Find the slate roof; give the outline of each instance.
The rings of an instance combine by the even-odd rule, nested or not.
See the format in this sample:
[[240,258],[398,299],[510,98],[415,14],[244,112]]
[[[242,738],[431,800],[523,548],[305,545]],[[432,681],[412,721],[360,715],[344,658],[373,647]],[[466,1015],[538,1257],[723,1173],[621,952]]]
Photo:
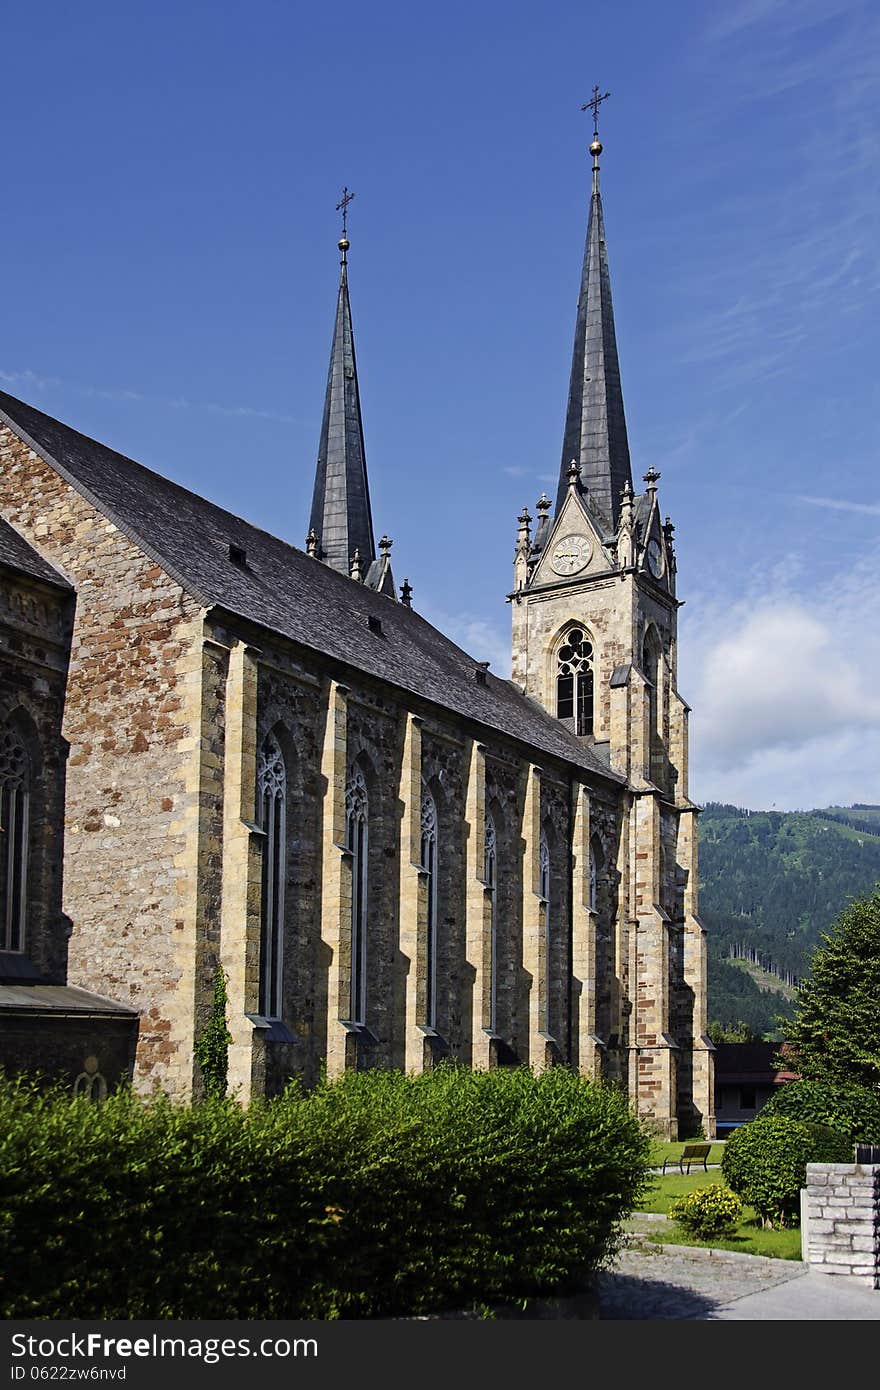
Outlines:
[[135,1018],[139,1015],[136,1009],[91,993],[78,987],[40,984],[22,984],[18,985],[0,985],[0,1011],[82,1016],[119,1016]]
[[0,517],[0,564],[4,565],[30,576],[65,589],[71,589],[70,584],[62,574],[33,548],[4,518]]
[[632,481],[616,339],[602,205],[596,160],[587,229],[580,293],[578,303],[556,512],[558,517],[567,496],[568,469],[573,458],[581,466],[580,485],[587,489],[615,532],[619,518],[621,493],[626,480]]
[[320,558],[348,576],[354,551],[359,550],[361,576],[366,576],[376,557],[367,475],[345,251],[344,250],[319,447],[310,524],[318,538]]
[[[487,673],[485,686],[476,680],[477,662],[413,610],[352,580],[294,547],[1,391],[0,417],[205,607],[216,605],[298,643],[464,717],[485,728],[498,731],[610,782],[626,781],[510,682]],[[230,558],[230,545],[245,551],[244,565]],[[381,634],[370,629],[369,618],[380,620]]]

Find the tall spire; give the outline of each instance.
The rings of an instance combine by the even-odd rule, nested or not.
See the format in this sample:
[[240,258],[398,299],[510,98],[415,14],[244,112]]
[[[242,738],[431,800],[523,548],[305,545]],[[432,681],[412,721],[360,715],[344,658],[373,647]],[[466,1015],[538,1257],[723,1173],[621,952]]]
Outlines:
[[588,492],[613,531],[617,526],[623,485],[632,480],[613,315],[611,291],[599,181],[599,157],[603,148],[598,136],[598,106],[609,94],[600,95],[595,86],[592,100],[581,109],[594,111],[594,129],[590,152],[593,158],[592,187],[576,325],[556,512],[561,509],[568,491],[568,469],[573,459],[579,464],[581,486]]
[[347,275],[347,255],[350,245],[347,235],[347,207],[354,196],[346,187],[337,209],[343,213],[342,235],[339,241],[341,271],[310,522],[310,527],[317,539],[316,550],[318,557],[347,575],[351,573],[352,556],[358,550],[360,567],[365,572],[376,558],[368,484]]

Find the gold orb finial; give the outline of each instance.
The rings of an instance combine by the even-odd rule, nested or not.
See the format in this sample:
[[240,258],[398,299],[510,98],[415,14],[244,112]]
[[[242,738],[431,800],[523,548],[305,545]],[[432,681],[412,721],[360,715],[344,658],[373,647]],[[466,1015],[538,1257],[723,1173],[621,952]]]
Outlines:
[[350,243],[347,237],[343,236],[338,242],[338,249],[344,254],[350,249]]
[[595,158],[601,154],[603,150],[603,146],[601,142],[598,138],[594,138],[589,147],[590,154]]

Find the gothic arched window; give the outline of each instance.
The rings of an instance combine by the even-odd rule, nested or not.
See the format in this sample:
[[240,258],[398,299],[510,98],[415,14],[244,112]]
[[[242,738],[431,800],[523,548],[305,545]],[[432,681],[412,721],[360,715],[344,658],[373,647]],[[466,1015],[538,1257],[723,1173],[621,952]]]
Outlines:
[[578,736],[593,734],[594,677],[592,645],[583,630],[576,628],[568,632],[557,654],[556,685],[556,697],[557,715],[559,719],[574,720],[574,729]]
[[27,905],[27,874],[30,784],[30,761],[21,739],[12,727],[6,726],[0,733],[0,949],[21,952],[25,949],[25,932]]
[[347,845],[352,857],[351,954],[350,1022],[366,1023],[366,998],[368,867],[368,831],[369,807],[366,780],[360,768],[352,767],[346,790]]
[[596,911],[598,906],[598,880],[604,865],[604,857],[599,837],[594,835],[590,840],[589,855],[589,906],[592,911]]
[[287,773],[282,750],[276,737],[270,732],[259,751],[257,771],[257,789],[260,826],[265,833],[262,886],[260,988],[260,1013],[271,1018],[281,1018],[283,1006],[284,921],[286,869],[286,829]]
[[651,746],[650,755],[655,754],[654,744],[659,731],[659,713],[661,665],[661,645],[655,629],[651,626],[644,637],[642,668],[648,684],[649,715]]
[[427,877],[426,950],[426,973],[425,1022],[428,1027],[437,1027],[438,940],[438,821],[436,805],[430,792],[426,786],[423,790],[421,810],[420,853],[421,866]]
[[552,968],[551,905],[551,864],[549,848],[546,836],[541,835],[539,851],[539,892],[542,903],[543,927],[543,973],[544,977],[543,1004],[543,1026],[546,1033],[551,1033],[551,990]]
[[491,814],[487,814],[485,824],[484,881],[490,895],[489,991],[490,1006],[489,1015],[489,1028],[493,1033],[497,1031],[497,976],[498,972],[497,949],[497,838],[495,825]]

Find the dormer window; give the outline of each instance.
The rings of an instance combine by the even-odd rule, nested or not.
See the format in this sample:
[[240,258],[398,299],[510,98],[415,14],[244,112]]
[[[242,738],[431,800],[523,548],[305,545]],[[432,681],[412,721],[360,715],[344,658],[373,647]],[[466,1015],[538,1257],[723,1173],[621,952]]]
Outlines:
[[592,645],[582,630],[573,628],[566,636],[557,656],[556,689],[557,719],[571,721],[578,736],[584,736],[593,734],[593,708],[594,700],[593,653]]

